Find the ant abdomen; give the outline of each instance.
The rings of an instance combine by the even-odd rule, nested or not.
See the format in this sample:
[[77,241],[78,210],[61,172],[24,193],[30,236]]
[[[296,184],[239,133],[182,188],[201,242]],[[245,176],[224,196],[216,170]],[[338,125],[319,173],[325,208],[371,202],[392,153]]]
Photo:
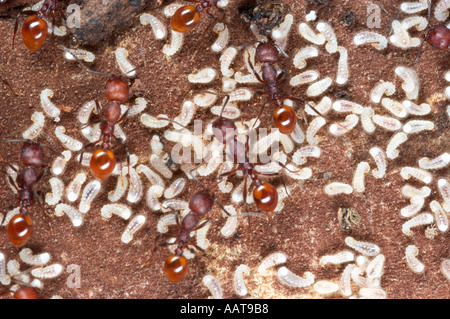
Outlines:
[[36,51],[40,49],[43,45],[47,37],[48,32],[48,28],[47,24],[43,19],[36,16],[31,16],[24,21],[22,28],[22,35],[23,41],[25,45],[28,49],[32,51]]

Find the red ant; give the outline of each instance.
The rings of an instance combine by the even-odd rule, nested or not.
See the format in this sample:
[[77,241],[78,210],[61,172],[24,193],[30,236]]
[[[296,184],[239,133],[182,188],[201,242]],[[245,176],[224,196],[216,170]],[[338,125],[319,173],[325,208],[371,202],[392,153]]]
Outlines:
[[193,29],[197,24],[200,18],[200,12],[204,11],[208,12],[210,8],[217,5],[220,0],[185,0],[188,2],[194,3],[197,5],[187,5],[183,6],[176,10],[176,11],[172,17],[170,24],[173,30],[178,32],[183,33],[187,32]]
[[[8,239],[15,247],[20,247],[26,244],[33,232],[32,220],[29,215],[29,209],[32,204],[35,194],[33,187],[42,177],[46,171],[45,168],[39,175],[36,171],[44,166],[44,153],[41,145],[37,143],[27,140],[9,140],[5,139],[4,141],[13,142],[24,142],[22,150],[22,162],[25,168],[17,177],[15,182],[10,175],[8,178],[11,184],[17,190],[19,199],[19,214],[13,216],[9,222],[7,227]],[[8,166],[17,172],[17,170],[13,166],[8,163]]]
[[22,38],[25,45],[28,49],[32,51],[36,51],[40,49],[43,45],[47,37],[48,33],[48,26],[46,22],[43,17],[51,14],[53,18],[53,26],[55,21],[55,16],[56,10],[60,11],[60,15],[64,16],[60,8],[57,8],[58,0],[45,0],[40,9],[36,11],[30,10],[23,11],[18,13],[16,20],[14,29],[13,44],[13,51],[14,49],[14,42],[18,27],[19,17],[23,14],[31,16],[24,21],[22,28]]

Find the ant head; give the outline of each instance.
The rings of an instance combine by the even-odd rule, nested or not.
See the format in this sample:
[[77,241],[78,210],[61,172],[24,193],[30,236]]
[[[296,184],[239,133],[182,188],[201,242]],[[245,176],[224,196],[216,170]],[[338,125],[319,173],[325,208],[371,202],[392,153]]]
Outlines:
[[279,55],[278,48],[273,44],[268,42],[266,43],[261,43],[263,42],[259,43],[256,49],[256,58],[257,62],[262,63],[267,62],[272,64],[277,62],[278,60],[278,53]]
[[233,121],[230,120],[222,117],[221,117],[216,120],[212,123],[213,132],[216,138],[220,141],[225,144],[235,137],[237,128]]
[[211,209],[214,203],[214,197],[205,190],[202,190],[194,195],[191,199],[189,203],[189,209],[195,212],[200,217],[201,217],[207,214]]
[[107,81],[106,86],[105,94],[108,101],[114,101],[125,102],[128,100],[129,94],[128,82],[125,78],[121,77],[112,77]]
[[24,165],[27,166],[41,167],[43,165],[44,159],[44,154],[42,149],[40,145],[31,141],[25,141],[22,150],[22,160]]

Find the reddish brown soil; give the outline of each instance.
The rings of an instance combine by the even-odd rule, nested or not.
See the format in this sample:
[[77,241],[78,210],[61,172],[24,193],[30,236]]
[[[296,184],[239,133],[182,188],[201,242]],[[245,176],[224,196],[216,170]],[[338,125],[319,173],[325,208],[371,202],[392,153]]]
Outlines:
[[[432,240],[424,236],[424,227],[414,228],[414,236],[408,239],[400,230],[405,221],[400,215],[400,209],[409,203],[401,194],[401,187],[406,183],[398,173],[402,166],[416,166],[419,159],[426,156],[432,158],[450,150],[449,119],[445,112],[446,102],[429,99],[433,94],[442,93],[446,84],[442,76],[450,67],[449,51],[438,51],[425,44],[420,61],[414,62],[417,50],[404,51],[390,45],[382,52],[370,46],[357,47],[351,43],[355,32],[366,29],[366,8],[372,1],[348,0],[331,1],[328,5],[318,7],[301,1],[282,0],[287,12],[292,13],[295,20],[286,51],[291,58],[299,48],[310,44],[297,34],[297,25],[312,8],[318,11],[318,19],[329,21],[333,26],[340,45],[348,48],[351,76],[347,85],[341,88],[334,85],[327,93],[334,101],[337,93],[344,92],[355,102],[369,106],[369,92],[379,79],[395,82],[398,91],[392,98],[400,100],[404,98],[394,68],[399,65],[411,66],[418,72],[421,82],[420,102],[432,103],[432,112],[424,118],[437,124],[434,131],[412,135],[400,148],[400,158],[388,161],[388,172],[382,180],[367,174],[365,192],[331,197],[324,195],[323,187],[331,181],[351,183],[357,164],[361,161],[368,161],[372,169],[376,166],[367,150],[374,146],[385,148],[392,134],[378,127],[373,135],[368,134],[359,126],[341,138],[332,137],[325,129],[320,130],[322,155],[317,159],[308,159],[307,165],[313,169],[313,177],[303,182],[287,181],[294,187],[292,198],[286,199],[284,210],[263,218],[241,219],[238,236],[226,239],[221,236],[220,229],[226,221],[217,207],[210,212],[212,224],[207,236],[212,245],[205,257],[198,256],[189,261],[190,272],[180,284],[168,283],[163,272],[163,264],[169,253],[164,247],[151,254],[155,244],[165,239],[156,232],[156,224],[162,214],[150,212],[144,201],[132,206],[133,213],[147,215],[147,222],[130,244],[123,244],[119,239],[128,222],[116,217],[106,222],[100,215],[100,209],[107,201],[107,192],[115,187],[116,179],[111,178],[103,183],[104,190],[96,199],[82,227],[74,228],[67,217],[58,217],[44,213],[37,203],[32,210],[35,232],[28,245],[35,253],[50,252],[53,262],[79,265],[81,270],[81,288],[73,289],[65,285],[70,273],[65,272],[59,278],[45,281],[42,296],[46,298],[56,295],[68,298],[208,298],[210,293],[201,282],[206,273],[217,275],[222,284],[225,298],[236,298],[232,285],[234,270],[240,263],[255,268],[265,256],[275,251],[283,251],[288,255],[287,267],[300,276],[306,271],[314,273],[317,279],[337,280],[344,266],[319,267],[319,257],[347,248],[344,240],[347,236],[377,244],[386,258],[385,269],[380,283],[389,298],[450,298],[449,282],[439,270],[442,259],[450,257],[449,233],[440,233]],[[86,73],[75,63],[64,60],[58,45],[72,46],[72,39],[55,37],[36,53],[26,50],[18,35],[16,48],[8,64],[15,21],[11,18],[1,18],[0,23],[0,73],[21,95],[14,95],[5,85],[1,86],[0,137],[20,138],[23,131],[31,124],[30,115],[39,109],[39,93],[45,88],[51,88],[56,94],[51,100],[63,110],[60,123],[54,123],[47,118],[45,131],[55,142],[54,128],[63,124],[74,137],[84,140],[79,131],[80,126],[76,118],[78,108],[86,101],[98,99],[104,104],[104,78]],[[141,60],[141,47],[145,48],[146,67],[140,70],[132,91],[133,97],[145,97],[149,103],[145,112],[154,115],[164,113],[173,118],[178,115],[183,101],[192,97],[205,86],[192,85],[187,80],[187,75],[205,66],[219,67],[219,55],[209,49],[217,35],[211,31],[209,18],[203,16],[200,25],[188,34],[182,49],[171,59],[166,59],[161,52],[164,42],[155,40],[150,27],[141,25],[138,19],[95,47],[86,47],[97,56],[92,69],[119,74],[113,52],[120,43],[130,52],[130,58],[137,66]],[[261,283],[247,276],[250,295],[262,298],[292,297],[297,298],[319,297],[312,288],[292,289],[283,286],[272,277],[264,279],[264,293]],[[163,131],[146,129],[135,116],[121,126],[128,137],[127,148],[143,160],[151,154],[149,141],[154,134],[162,135]],[[247,24],[241,21],[235,10],[243,1],[233,1],[226,8],[226,21],[231,33],[230,44],[238,46],[255,40]],[[308,62],[308,68],[319,70],[322,76],[335,76],[338,55],[329,55],[322,47],[320,56]],[[337,218],[338,207],[356,207],[362,218],[360,226],[348,232],[341,231]],[[413,274],[404,260],[405,248],[412,243],[419,248],[419,259],[426,265],[424,274]],[[392,19],[397,15],[402,19],[404,15],[389,1],[381,1],[384,6],[380,33],[388,35]],[[2,176],[0,180],[0,198],[3,203],[2,213],[17,206],[17,200]],[[256,117],[266,95],[262,95],[240,105],[243,119]],[[1,143],[0,156],[9,162],[18,163],[21,149],[20,144]],[[10,246],[3,227],[0,236],[0,250],[9,259],[18,259],[18,250]],[[432,192],[425,205],[434,199],[441,200],[436,187],[437,176],[449,176],[449,168],[433,172],[436,178],[431,185]],[[287,82],[281,87],[289,96],[304,96],[306,86],[291,88]],[[73,159],[63,179],[66,184],[82,167]],[[351,10],[356,16],[355,24],[347,27],[338,23]],[[180,198],[187,200],[201,188],[191,181],[189,187]],[[45,193],[50,190],[48,173],[36,188]],[[296,74],[289,59],[282,57],[280,67]],[[262,116],[262,126],[272,126],[272,117],[269,111]],[[210,111],[198,110],[195,118],[211,120]],[[218,190],[212,177],[202,181],[214,191]],[[221,91],[221,81],[217,80],[207,87]],[[342,120],[344,116],[331,112],[330,120]],[[229,203],[231,198],[227,195],[219,197],[222,203]],[[167,21],[159,8],[154,14]],[[381,107],[372,105],[378,113],[386,113]],[[419,182],[411,181],[417,188],[423,185]],[[235,69],[243,65],[239,58]],[[50,162],[55,157],[49,152]]]

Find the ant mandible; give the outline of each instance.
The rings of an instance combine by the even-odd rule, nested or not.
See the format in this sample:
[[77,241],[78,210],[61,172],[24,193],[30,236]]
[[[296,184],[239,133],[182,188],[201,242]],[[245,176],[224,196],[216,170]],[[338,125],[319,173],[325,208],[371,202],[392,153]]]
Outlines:
[[[33,232],[32,220],[29,215],[29,209],[32,204],[35,193],[33,187],[42,177],[46,170],[42,170],[40,174],[37,173],[37,169],[44,167],[44,153],[42,147],[37,143],[27,140],[5,140],[3,141],[16,142],[24,142],[22,150],[22,162],[25,167],[23,171],[19,173],[15,181],[13,180],[11,176],[8,176],[11,185],[17,190],[19,199],[19,214],[14,215],[7,225],[8,240],[16,247],[20,247],[26,244]],[[14,171],[18,171],[12,165],[8,164]]]
[[29,16],[23,24],[22,29],[22,38],[25,45],[28,49],[32,51],[36,51],[40,49],[43,45],[47,37],[48,33],[48,26],[46,22],[43,17],[50,14],[53,18],[53,26],[55,21],[55,14],[57,9],[63,15],[60,8],[57,8],[58,0],[45,0],[42,5],[40,9],[36,11],[30,10],[23,11],[18,13],[16,20],[14,29],[13,42],[13,51],[15,38],[18,28],[18,24],[20,15],[24,14]]
[[220,0],[185,0],[188,2],[194,3],[197,5],[187,5],[183,6],[176,10],[176,11],[172,17],[170,24],[173,30],[178,32],[183,33],[187,32],[193,29],[197,24],[200,18],[200,12],[204,11],[208,12],[210,8],[217,5]]

